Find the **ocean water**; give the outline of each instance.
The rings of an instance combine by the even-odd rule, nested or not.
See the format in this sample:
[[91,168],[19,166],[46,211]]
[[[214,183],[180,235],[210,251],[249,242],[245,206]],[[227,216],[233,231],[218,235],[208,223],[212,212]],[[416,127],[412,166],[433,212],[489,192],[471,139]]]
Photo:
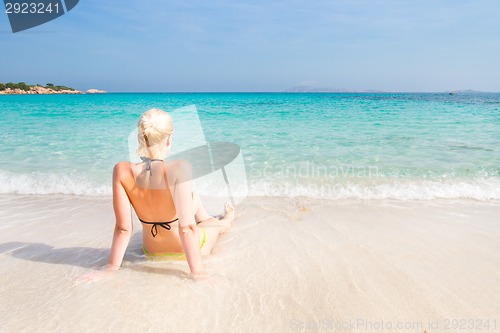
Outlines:
[[272,93],[151,93],[139,94],[0,96],[0,193],[39,194],[72,194],[96,196],[110,195],[112,167],[119,161],[131,160],[128,138],[135,127],[141,113],[154,106],[171,112],[175,124],[185,115],[178,108],[195,105],[206,141],[232,142],[240,146],[245,165],[249,195],[324,198],[401,199],[468,198],[480,200],[500,199],[500,94],[360,94],[314,93],[308,94]]

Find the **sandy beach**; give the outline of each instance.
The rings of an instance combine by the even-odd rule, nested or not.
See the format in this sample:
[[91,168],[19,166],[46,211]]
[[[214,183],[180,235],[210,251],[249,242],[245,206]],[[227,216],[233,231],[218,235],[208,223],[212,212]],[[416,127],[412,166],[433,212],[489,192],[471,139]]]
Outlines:
[[[297,332],[418,333],[500,333],[500,35],[500,0],[474,1],[95,1],[5,1],[5,15],[0,15],[0,137],[0,333],[293,333]],[[218,228],[232,221],[230,200],[236,217],[230,230],[221,235],[193,195],[196,219],[205,229],[179,237],[190,257],[191,269],[181,252],[167,257],[163,251],[182,251],[180,243],[163,245],[189,219],[191,190],[199,194],[208,214],[218,218],[230,213]],[[125,252],[130,226],[128,203],[136,208],[143,222],[132,211],[133,231]],[[115,228],[112,193],[119,220]],[[113,254],[109,260],[115,230]]]
[[232,230],[221,238],[212,255],[203,260],[212,278],[197,282],[187,279],[187,262],[146,260],[141,251],[141,227],[134,216],[134,232],[121,270],[112,277],[91,283],[77,284],[73,278],[106,264],[114,224],[111,197],[4,195],[0,198],[1,223],[0,246],[0,318],[4,332],[67,331],[180,332],[303,332],[330,331],[361,332],[399,331],[418,332],[486,332],[499,330],[498,305],[500,301],[500,224],[500,203],[495,201],[449,200],[416,201],[360,200],[343,200],[335,201],[292,198],[249,197],[237,207],[237,219]]

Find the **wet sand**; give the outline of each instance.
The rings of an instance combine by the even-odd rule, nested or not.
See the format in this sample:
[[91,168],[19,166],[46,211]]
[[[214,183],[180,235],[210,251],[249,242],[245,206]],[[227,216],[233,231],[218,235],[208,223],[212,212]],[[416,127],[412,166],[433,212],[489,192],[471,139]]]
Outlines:
[[[134,232],[121,270],[112,277],[91,283],[77,284],[73,278],[106,264],[111,243],[114,221],[110,197],[92,197],[61,195],[2,195],[0,199],[0,320],[5,332],[59,331],[94,332],[98,331],[149,332],[302,332],[331,331],[354,332],[396,331],[405,332],[492,332],[499,330],[498,306],[500,302],[500,203],[496,201],[448,200],[430,200],[426,201],[350,200],[331,201],[302,198],[279,198],[249,197],[237,207],[237,218],[231,231],[221,237],[212,255],[203,259],[211,279],[195,282],[187,279],[187,263],[177,261],[147,261],[141,251],[141,225],[134,216]],[[454,329],[452,320],[474,320],[473,326]],[[489,319],[489,330],[484,327]]]

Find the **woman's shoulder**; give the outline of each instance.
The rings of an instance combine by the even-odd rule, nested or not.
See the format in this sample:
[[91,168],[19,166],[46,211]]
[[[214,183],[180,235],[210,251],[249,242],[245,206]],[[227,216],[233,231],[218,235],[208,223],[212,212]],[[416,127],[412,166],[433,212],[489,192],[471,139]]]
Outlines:
[[185,179],[188,177],[190,178],[192,173],[192,167],[190,162],[186,160],[171,160],[165,162],[167,167],[167,172],[169,172],[170,170],[171,175],[178,179],[180,178]]
[[164,162],[168,166],[174,169],[190,169],[191,167],[191,165],[189,161],[185,160],[168,160]]
[[132,164],[131,162],[127,161],[122,161],[117,163],[116,163],[114,167],[115,170],[119,170],[130,169]]
[[119,162],[116,164],[115,165],[113,169],[113,173],[117,176],[122,176],[125,174],[130,174],[130,173],[132,170],[132,164],[131,162],[123,161],[124,162]]

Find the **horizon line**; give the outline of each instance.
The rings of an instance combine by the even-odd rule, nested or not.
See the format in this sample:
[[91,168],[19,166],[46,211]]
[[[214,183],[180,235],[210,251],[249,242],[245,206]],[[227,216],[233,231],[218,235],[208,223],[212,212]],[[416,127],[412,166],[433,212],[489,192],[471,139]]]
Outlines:
[[[413,93],[417,94],[422,93],[447,93],[445,94],[454,93],[500,93],[500,91],[488,91],[472,90],[468,89],[466,90],[457,90],[435,91],[380,91],[372,90],[374,91],[367,90],[355,91],[357,90],[349,91],[350,90],[342,91],[110,91],[106,90],[106,93],[188,93],[186,94],[195,93],[274,93],[297,94],[306,94],[310,93],[319,94],[326,94],[333,93],[340,94],[347,93],[373,94],[396,93],[406,93],[408,94]],[[94,93],[97,95],[100,93]]]

